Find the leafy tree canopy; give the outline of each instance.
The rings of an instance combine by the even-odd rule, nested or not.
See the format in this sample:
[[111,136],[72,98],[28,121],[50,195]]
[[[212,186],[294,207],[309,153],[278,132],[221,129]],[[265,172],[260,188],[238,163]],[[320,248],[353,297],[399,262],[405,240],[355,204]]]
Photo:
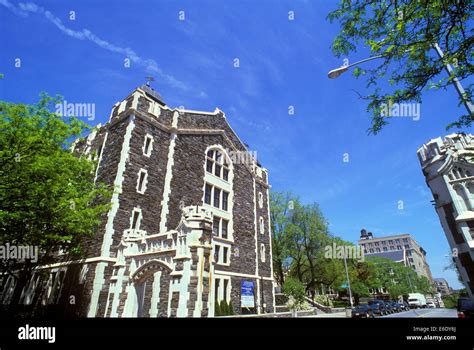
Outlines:
[[78,118],[65,118],[52,113],[55,104],[61,103],[61,97],[53,98],[43,93],[39,101],[36,105],[18,104],[0,101],[0,245],[38,247],[38,261],[27,260],[21,261],[14,259],[0,260],[0,272],[8,273],[15,277],[27,275],[35,266],[53,262],[59,251],[70,258],[82,257],[84,239],[93,236],[100,222],[101,215],[107,211],[110,191],[100,184],[94,184],[95,163],[86,158],[74,155],[69,149],[72,139],[76,138],[89,128]]
[[[361,97],[369,102],[367,110],[373,114],[369,133],[377,134],[389,121],[390,116],[381,113],[382,104],[410,102],[421,102],[422,92],[428,88],[448,88],[455,76],[464,83],[474,70],[472,62],[474,53],[473,46],[474,41],[472,24],[474,4],[470,0],[455,0],[451,1],[441,0],[342,0],[337,8],[328,15],[328,20],[340,22],[341,30],[334,40],[332,49],[337,57],[347,57],[349,53],[357,51],[361,45],[370,50],[371,56],[382,55],[381,59],[374,61],[379,63],[374,69],[365,69],[358,67],[353,72],[356,77],[367,76],[367,88],[371,88],[371,94]],[[468,113],[452,117],[454,121],[447,126],[461,128],[471,126],[473,116]],[[464,97],[459,99],[459,104],[472,100],[472,83],[465,87],[466,93]],[[432,47],[437,43],[444,52],[444,59],[439,58]],[[448,62],[453,68],[452,75],[442,72]],[[387,81],[391,87],[387,89],[380,86],[380,81]]]

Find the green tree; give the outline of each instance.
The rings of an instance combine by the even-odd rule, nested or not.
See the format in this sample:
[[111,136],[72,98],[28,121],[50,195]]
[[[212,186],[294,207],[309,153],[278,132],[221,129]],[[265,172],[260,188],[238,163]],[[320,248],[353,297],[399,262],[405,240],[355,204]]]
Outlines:
[[275,278],[279,285],[283,285],[289,260],[288,243],[288,238],[287,231],[293,204],[298,201],[291,193],[281,193],[272,191],[270,194],[270,215],[272,235],[272,249],[273,265]]
[[[439,0],[426,0],[416,1],[408,0],[384,1],[342,0],[337,8],[328,15],[328,20],[340,22],[341,30],[333,41],[332,50],[337,57],[346,57],[351,52],[355,52],[362,45],[370,50],[370,56],[382,55],[375,68],[367,69],[356,68],[353,73],[357,77],[364,75],[367,77],[367,87],[372,89],[370,94],[360,98],[368,100],[367,110],[373,114],[369,133],[377,134],[387,123],[389,116],[380,114],[383,104],[409,102],[421,102],[422,92],[428,88],[447,88],[456,76],[461,82],[471,76],[474,71],[472,61],[474,53],[473,46],[474,42],[472,24],[474,6],[472,1],[464,0],[449,1]],[[453,122],[446,126],[459,128],[471,126],[473,116],[466,114],[453,116]],[[472,100],[472,84],[465,86],[466,95],[458,100],[460,104]],[[444,59],[439,58],[433,51],[433,46],[436,42],[444,50]],[[443,72],[447,62],[453,66],[453,73],[448,75]],[[380,80],[388,82],[389,87],[379,85]]]
[[102,185],[94,185],[94,170],[96,164],[83,157],[77,157],[68,150],[70,140],[79,136],[87,130],[87,126],[76,118],[65,118],[51,112],[55,104],[61,102],[60,98],[53,98],[43,93],[39,102],[35,105],[17,104],[0,101],[0,245],[39,247],[38,261],[28,260],[0,259],[0,273],[12,275],[17,281],[10,305],[15,307],[20,297],[20,293],[35,267],[63,259],[71,259],[83,256],[85,249],[85,240],[93,236],[101,220],[101,215],[107,211],[110,192]]
[[292,297],[296,305],[302,304],[305,300],[305,288],[303,284],[298,280],[294,278],[287,278],[283,286],[283,293],[288,297]]

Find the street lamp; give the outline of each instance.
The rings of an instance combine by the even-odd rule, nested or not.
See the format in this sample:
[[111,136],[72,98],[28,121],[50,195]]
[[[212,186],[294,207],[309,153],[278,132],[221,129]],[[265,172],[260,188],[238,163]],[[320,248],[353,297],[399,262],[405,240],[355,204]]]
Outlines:
[[[384,55],[377,55],[356,62],[349,65],[345,65],[338,68],[332,70],[328,72],[328,78],[333,79],[338,77],[345,72],[351,67],[365,62],[384,57]],[[465,91],[457,77],[453,77],[453,83],[465,106],[470,116],[474,116],[474,105],[470,101],[466,99],[466,95]],[[437,43],[434,43],[433,46],[436,52],[441,59],[443,59],[444,55],[441,49]],[[453,74],[453,70],[451,66],[446,63],[445,68],[449,75]]]
[[344,65],[338,68],[332,70],[328,72],[328,76],[330,79],[334,79],[338,77],[342,74],[344,73],[351,67],[365,62],[383,57],[383,55],[376,55],[378,56],[373,56],[356,62],[348,65]]

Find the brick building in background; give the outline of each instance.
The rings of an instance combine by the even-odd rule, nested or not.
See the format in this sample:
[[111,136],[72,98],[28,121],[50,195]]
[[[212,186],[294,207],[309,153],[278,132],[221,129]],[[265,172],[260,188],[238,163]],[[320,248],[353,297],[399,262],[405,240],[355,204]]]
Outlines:
[[[86,139],[75,143],[74,152],[97,159],[96,181],[112,185],[116,189],[111,200],[111,206],[98,233],[88,246],[87,258],[80,262],[63,262],[47,267],[50,272],[48,281],[34,276],[22,295],[22,304],[31,303],[38,291],[43,289],[42,304],[61,304],[76,316],[101,317],[196,317],[213,316],[216,300],[230,302],[235,313],[269,313],[275,310],[269,213],[269,194],[268,173],[248,150],[229,125],[223,112],[217,109],[213,113],[169,108],[158,93],[146,85],[136,89],[124,100],[114,105],[108,122],[103,126],[98,126]],[[75,300],[73,306],[69,302],[72,294]],[[8,284],[4,290],[8,293]]]
[[380,237],[374,237],[372,233],[362,229],[360,239],[358,245],[364,247],[364,253],[366,257],[377,256],[389,259],[403,264],[410,267],[420,276],[424,276],[433,284],[433,280],[430,268],[426,258],[426,252],[416,241],[410,234],[402,234]]

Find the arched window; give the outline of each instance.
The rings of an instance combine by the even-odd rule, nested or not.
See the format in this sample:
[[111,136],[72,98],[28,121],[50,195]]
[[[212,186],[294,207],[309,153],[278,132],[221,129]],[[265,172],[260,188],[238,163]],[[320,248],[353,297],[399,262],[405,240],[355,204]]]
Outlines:
[[230,161],[228,156],[223,154],[221,150],[216,149],[212,149],[207,151],[206,160],[206,172],[222,179],[225,181],[229,181],[230,167]]

